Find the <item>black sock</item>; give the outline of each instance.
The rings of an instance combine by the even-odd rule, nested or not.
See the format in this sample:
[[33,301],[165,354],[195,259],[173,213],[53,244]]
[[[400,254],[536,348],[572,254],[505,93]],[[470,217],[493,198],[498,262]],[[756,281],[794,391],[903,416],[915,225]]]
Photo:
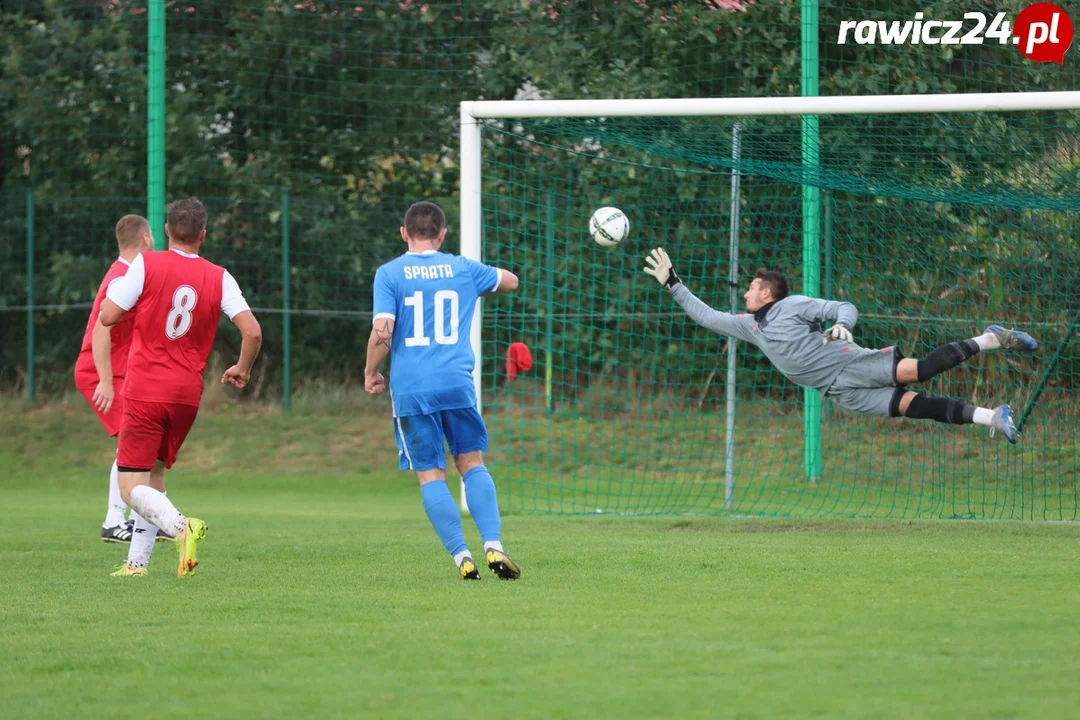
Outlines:
[[938,374],[954,367],[964,362],[979,351],[979,346],[973,339],[959,342],[954,342],[939,347],[934,350],[925,358],[918,361],[917,369],[919,382],[922,382],[931,378]]
[[972,424],[975,407],[953,398],[929,397],[917,394],[912,400],[907,408],[906,417],[916,419],[928,419],[943,423],[954,424]]

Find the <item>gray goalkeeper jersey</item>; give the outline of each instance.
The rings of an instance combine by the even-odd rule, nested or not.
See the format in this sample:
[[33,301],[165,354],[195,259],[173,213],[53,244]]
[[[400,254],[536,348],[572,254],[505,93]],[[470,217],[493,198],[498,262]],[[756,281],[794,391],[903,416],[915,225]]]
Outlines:
[[859,315],[855,306],[846,302],[817,299],[795,295],[770,304],[756,313],[733,314],[715,310],[700,300],[680,282],[670,289],[672,296],[696,323],[714,332],[743,340],[759,347],[778,370],[796,384],[826,392],[844,367],[864,350],[855,344],[840,341],[823,344],[824,321],[842,324],[853,330]]

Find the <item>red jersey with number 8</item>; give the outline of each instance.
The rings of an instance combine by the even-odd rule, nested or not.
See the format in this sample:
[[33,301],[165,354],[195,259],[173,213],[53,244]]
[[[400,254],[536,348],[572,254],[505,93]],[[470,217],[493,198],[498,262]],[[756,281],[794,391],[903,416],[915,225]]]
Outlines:
[[123,395],[132,400],[199,406],[203,389],[203,374],[217,331],[222,301],[224,269],[200,257],[171,251],[142,252],[145,273],[142,292],[133,310],[135,315],[134,331]]

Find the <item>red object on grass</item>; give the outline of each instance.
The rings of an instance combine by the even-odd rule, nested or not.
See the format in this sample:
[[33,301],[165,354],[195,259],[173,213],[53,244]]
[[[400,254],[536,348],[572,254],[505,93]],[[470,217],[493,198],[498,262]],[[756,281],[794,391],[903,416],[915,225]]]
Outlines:
[[506,354],[506,373],[509,381],[513,381],[520,372],[525,372],[531,369],[533,365],[533,359],[530,350],[524,343],[518,342],[514,342],[509,347]]

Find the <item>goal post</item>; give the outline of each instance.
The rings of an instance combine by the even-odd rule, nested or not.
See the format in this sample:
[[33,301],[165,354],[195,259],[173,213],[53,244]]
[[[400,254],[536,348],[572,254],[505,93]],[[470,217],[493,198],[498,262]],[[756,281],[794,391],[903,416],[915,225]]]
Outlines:
[[[481,238],[482,234],[481,173],[481,118],[471,113],[462,102],[460,110],[460,248],[462,256],[482,262]],[[475,358],[473,377],[479,411],[483,411],[481,365],[482,356],[481,329],[483,298],[477,301],[470,329],[471,343]],[[468,512],[463,476],[460,488],[460,506],[463,512]]]
[[[949,119],[969,115],[980,115],[989,119],[984,123],[977,123],[980,129],[985,125],[986,138],[972,137],[967,139],[974,143],[984,140],[989,143],[999,136],[994,133],[1005,132],[997,121],[1003,114],[1014,113],[1026,119],[1024,129],[1034,137],[1038,136],[1038,123],[1043,121],[1037,113],[1048,113],[1053,119],[1054,132],[1076,127],[1077,113],[1080,109],[1080,92],[1038,92],[1034,93],[996,93],[884,96],[844,96],[840,97],[818,96],[771,98],[705,98],[626,100],[599,100],[464,101],[460,105],[460,238],[462,255],[479,261],[496,262],[497,258],[486,256],[482,242],[485,212],[497,213],[500,224],[507,225],[514,223],[514,204],[528,208],[542,203],[532,197],[510,196],[514,193],[552,196],[552,187],[533,187],[528,184],[535,179],[527,165],[532,157],[541,157],[546,153],[565,153],[567,163],[575,162],[574,158],[585,158],[589,161],[607,162],[632,176],[636,172],[652,172],[658,168],[670,171],[672,180],[688,172],[699,172],[701,177],[713,177],[719,166],[734,179],[741,175],[767,178],[773,181],[798,184],[803,191],[808,187],[842,190],[854,199],[848,203],[851,208],[862,208],[872,197],[898,198],[898,202],[919,203],[919,213],[908,213],[914,215],[933,212],[949,214],[938,207],[944,202],[947,206],[950,202],[974,209],[962,224],[964,228],[979,228],[985,219],[1007,215],[1019,230],[1025,229],[1028,220],[1014,218],[1013,210],[1023,213],[1058,213],[1052,218],[1048,215],[1040,215],[1041,222],[1069,232],[1076,226],[1075,207],[1070,204],[1070,194],[1075,192],[1061,183],[1055,186],[1046,181],[1046,172],[1041,180],[1035,176],[1040,167],[1057,161],[1047,143],[1038,146],[1043,155],[1031,160],[1032,153],[1022,153],[1018,148],[1012,157],[1007,149],[1003,149],[1001,155],[983,164],[995,171],[982,178],[977,177],[977,162],[969,166],[945,158],[941,177],[928,177],[914,172],[902,177],[871,162],[866,168],[859,166],[857,148],[852,148],[850,165],[833,162],[833,166],[817,171],[803,167],[801,160],[795,164],[784,156],[785,148],[771,147],[763,141],[759,144],[757,157],[752,149],[747,158],[739,159],[732,154],[733,143],[720,137],[729,138],[732,134],[730,128],[755,118],[767,121],[781,121],[786,117],[797,121],[807,115],[819,116],[822,127],[822,148],[827,149],[829,123],[838,123],[837,116],[866,116],[866,128],[860,128],[860,132],[870,132],[875,144],[875,148],[883,158],[889,154],[889,142],[905,146],[894,151],[899,156],[909,152],[913,154],[921,151],[911,139],[925,125],[927,136],[932,139],[955,130],[952,126],[967,127],[962,123],[941,122],[941,118]],[[699,508],[692,501],[685,507],[680,503],[687,498],[694,498],[696,491],[680,487],[669,491],[675,495],[675,501],[661,493],[655,507],[635,505],[629,512],[694,512],[700,510],[707,513],[722,512],[716,508],[731,509],[749,514],[846,514],[879,516],[883,514],[898,516],[921,515],[940,513],[949,502],[943,501],[938,485],[956,484],[956,479],[947,480],[935,479],[941,472],[934,467],[933,453],[919,459],[927,464],[924,470],[932,476],[929,490],[906,488],[905,494],[919,496],[902,509],[891,508],[883,513],[880,509],[888,503],[882,496],[888,494],[887,489],[880,487],[874,489],[845,487],[841,493],[843,499],[831,498],[819,502],[804,489],[788,488],[785,493],[799,495],[789,502],[740,503],[737,498],[732,502],[732,466],[738,464],[732,457],[732,449],[730,445],[720,454],[724,468],[719,476],[728,478],[722,484],[722,504]],[[1073,517],[1076,512],[1076,500],[1061,496],[1048,500],[1054,510],[1027,505],[1020,509],[1001,507],[996,488],[981,487],[973,491],[966,487],[964,493],[966,500],[958,501],[969,506],[983,504],[967,513],[958,510],[955,514],[977,516],[1014,516],[1018,512],[1056,512]],[[560,498],[561,489],[557,478],[542,481],[554,499],[546,502],[523,503],[523,509],[560,512],[588,512],[594,497],[607,497],[618,478],[586,479],[582,483],[589,488],[583,499],[577,498],[567,505]],[[489,184],[498,185],[500,189],[492,191],[485,189],[484,164],[485,143],[484,138],[485,126],[500,135],[503,145],[517,143],[522,146],[534,144],[528,151],[518,150],[513,159],[500,163],[500,169],[516,176],[490,180]],[[479,303],[469,332],[476,361],[473,375],[479,401],[484,402],[483,397],[495,397],[501,388],[485,388],[484,327],[483,304]],[[614,265],[640,271],[638,265],[646,245],[636,241],[643,229],[633,205],[621,205],[618,196],[610,198],[612,204],[620,207],[628,214],[632,226],[630,239],[623,247],[615,249],[614,253],[633,253],[634,258],[609,261]],[[798,248],[804,274],[809,267],[816,273],[833,271],[832,265],[822,262],[822,250],[816,246],[812,248],[805,247],[807,234],[798,233],[802,246]],[[913,302],[902,307],[872,307],[874,316],[894,318],[890,322],[904,322],[896,319],[909,315],[915,318],[921,327],[929,321],[924,309],[919,309]],[[532,333],[538,338],[542,330],[528,319],[528,302],[507,311],[507,330],[514,322],[526,329],[520,331],[515,325],[514,332]],[[890,131],[875,119],[889,115],[909,115],[926,117],[917,121],[923,125],[906,125],[902,130]],[[568,181],[561,174],[553,172],[549,178],[551,185],[560,187],[558,203],[576,201],[577,192],[560,184]],[[688,286],[697,293],[705,282],[723,286],[724,296],[734,293],[718,275],[707,281],[692,275]],[[948,238],[938,238],[934,241],[942,245],[938,252],[945,253],[939,258],[928,258],[926,267],[929,277],[934,264],[948,257]],[[738,282],[735,258],[728,263],[715,262],[712,271],[723,266],[723,275],[730,275],[730,282]],[[730,222],[732,237],[736,235],[740,223],[738,203],[725,216],[725,225]],[[1011,291],[1000,282],[989,290],[1000,306],[994,310],[1008,310],[1001,302],[1003,294]],[[950,276],[968,271],[975,272],[979,269],[958,263],[953,267],[940,267],[942,274]],[[727,122],[727,129],[710,139],[707,124],[710,119]],[[576,372],[579,376],[588,375],[582,368],[583,356],[579,354],[572,363],[567,363],[567,373]],[[808,422],[802,426],[802,444],[814,440],[816,424]],[[735,416],[732,382],[727,381],[726,415]],[[529,236],[534,230],[521,228],[510,230],[500,226],[508,237],[512,235],[519,239]],[[507,208],[485,208],[485,193],[495,196]],[[636,334],[641,334],[641,330],[633,329],[621,339],[621,350],[627,350]],[[898,229],[882,219],[881,225],[865,236],[872,238],[875,232],[887,233]],[[566,305],[563,315],[581,317],[586,313],[585,308]],[[619,143],[634,150],[623,157],[609,151],[609,147]],[[654,180],[649,192],[651,198],[664,194],[665,188]],[[1053,332],[1061,330],[1047,315],[1039,315],[1045,327]],[[853,472],[845,461],[833,468],[846,478]],[[770,128],[770,139],[786,138],[787,129]],[[528,252],[507,246],[507,251],[524,261],[528,260]],[[802,286],[817,287],[819,278],[815,277],[809,284],[805,276],[793,289]],[[1030,163],[1013,174],[1008,167],[1013,161]],[[641,480],[627,481],[633,492],[647,486]],[[704,407],[712,377],[704,388],[699,407]],[[681,127],[676,124],[676,119],[684,119],[701,125]],[[899,230],[909,232],[913,238],[918,238],[919,228],[914,226]],[[496,431],[493,435],[494,443],[493,452],[498,453],[500,437]],[[538,417],[530,423],[558,423],[558,418],[545,420]],[[949,444],[949,437],[934,434],[934,441]],[[864,305],[858,297],[846,298],[865,311]],[[719,309],[730,310],[725,301],[711,303]],[[579,231],[573,238],[573,242],[588,242]],[[788,467],[783,472],[787,481],[792,479],[792,468]],[[875,136],[873,126],[880,124],[883,128],[880,135]],[[657,476],[659,471],[650,467],[645,475]],[[551,138],[536,137],[552,128]],[[677,321],[678,314],[673,312],[665,322]],[[887,426],[869,423],[873,427],[888,432]],[[682,275],[687,274],[676,257],[676,265]],[[865,493],[862,500],[852,498],[852,493]],[[639,320],[649,313],[630,313]],[[654,375],[662,370],[662,363],[653,367]],[[640,464],[627,472],[633,474],[642,469]],[[656,136],[664,135],[663,142],[649,135],[655,131]],[[867,508],[868,499],[872,494],[874,507]],[[1012,399],[1014,406],[1022,405],[1021,398]],[[895,217],[897,212],[883,213],[882,217]],[[1072,387],[1073,380],[1070,369],[1067,386]],[[558,432],[548,442],[559,443]],[[563,416],[573,417],[574,413],[571,407]],[[1060,250],[1068,254],[1074,250],[1071,246]],[[1008,372],[995,364],[992,368],[999,372]],[[645,494],[658,491],[651,484]],[[1058,111],[1065,111],[1064,118],[1052,114]],[[545,392],[550,403],[550,382]],[[467,508],[462,487],[462,508]],[[492,379],[497,378],[496,370],[489,370]],[[998,184],[991,188],[987,176]],[[544,371],[550,378],[551,368],[545,366]],[[851,227],[859,224],[853,214]],[[1048,235],[1046,240],[1048,249],[1053,244]],[[681,381],[673,381],[674,385],[682,388]],[[686,467],[680,467],[678,472],[689,472]],[[715,150],[708,148],[708,141],[715,145]],[[925,333],[916,340],[925,342]],[[587,215],[579,223],[583,229]],[[563,225],[573,227],[568,218]],[[991,502],[987,500],[987,494],[995,496]],[[1054,198],[1054,192],[1060,197],[1060,204]],[[850,232],[853,239],[857,232],[853,228]],[[993,509],[987,510],[987,503],[993,504]],[[778,387],[775,392],[783,394],[783,389]],[[632,443],[634,439],[629,437],[623,440]],[[553,123],[550,127],[536,123]],[[743,202],[752,202],[752,198],[744,198]],[[488,362],[487,367],[494,368],[493,362]],[[808,470],[812,465],[807,462],[804,467]],[[904,132],[911,135],[887,134]],[[545,264],[554,265],[547,257]],[[994,148],[990,147],[985,150],[992,153]],[[962,147],[958,152],[962,155],[965,151]],[[1078,462],[1072,458],[1073,468]],[[592,358],[593,365],[600,361]],[[1024,273],[1032,269],[1025,266]],[[865,434],[868,430],[864,429],[858,432]],[[980,387],[978,378],[973,381]],[[606,511],[597,506],[596,511]],[[730,196],[735,197],[734,187]],[[900,158],[903,166],[906,158]],[[861,339],[857,331],[856,341]],[[1028,313],[1032,317],[1039,313]],[[794,264],[786,269],[793,270]],[[596,309],[588,311],[597,314]],[[721,157],[726,152],[728,158]],[[717,252],[722,248],[716,245]]]

